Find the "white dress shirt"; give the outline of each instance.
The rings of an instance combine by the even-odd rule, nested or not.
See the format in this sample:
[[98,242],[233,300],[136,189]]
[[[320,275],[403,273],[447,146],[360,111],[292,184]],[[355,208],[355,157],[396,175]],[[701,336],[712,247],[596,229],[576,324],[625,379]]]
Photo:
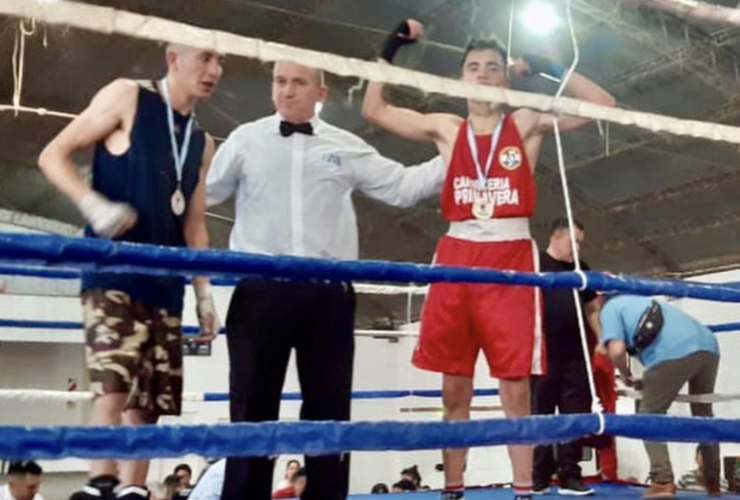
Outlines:
[[225,473],[226,459],[221,459],[209,466],[190,493],[187,500],[219,500],[221,496]]
[[440,156],[418,166],[407,167],[383,156],[357,136],[327,123],[315,116],[312,120],[314,135],[295,133],[289,137],[282,137],[279,131],[281,118],[277,114],[239,126],[219,148],[213,160],[207,179],[208,205],[220,204],[236,192],[235,222],[230,237],[230,250],[275,255],[280,254],[323,258],[353,260],[358,258],[358,235],[356,217],[351,197],[352,191],[358,190],[375,199],[396,207],[408,207],[423,199],[441,191],[447,172]]

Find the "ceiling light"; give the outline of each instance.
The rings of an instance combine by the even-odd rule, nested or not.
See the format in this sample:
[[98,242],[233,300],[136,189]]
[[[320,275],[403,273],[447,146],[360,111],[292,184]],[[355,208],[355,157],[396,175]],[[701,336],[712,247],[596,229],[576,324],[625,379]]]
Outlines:
[[529,31],[539,35],[544,35],[548,34],[556,27],[560,24],[560,19],[550,3],[539,1],[533,1],[520,13],[520,20]]

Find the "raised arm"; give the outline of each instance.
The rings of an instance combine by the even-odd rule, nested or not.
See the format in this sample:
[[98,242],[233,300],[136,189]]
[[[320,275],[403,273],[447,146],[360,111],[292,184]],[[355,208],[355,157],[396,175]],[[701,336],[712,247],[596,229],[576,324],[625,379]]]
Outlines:
[[[393,133],[409,139],[417,140],[436,141],[440,135],[440,128],[445,126],[445,121],[449,122],[449,115],[439,114],[425,114],[411,109],[394,106],[385,101],[384,92],[385,84],[378,82],[369,82],[363,103],[362,112],[363,117]],[[423,25],[417,21],[410,19],[401,23],[390,35],[384,47],[379,64],[390,64],[397,51],[404,45],[414,43],[420,39],[423,33]]]
[[[570,77],[565,89],[569,95],[577,99],[611,107],[616,106],[616,99],[603,88],[588,78],[574,71]],[[565,68],[543,57],[533,54],[524,54],[521,59],[515,60],[512,65],[513,72],[518,75],[530,75],[541,74],[560,79],[565,76]],[[590,119],[570,116],[563,116],[558,118],[558,125],[561,132],[572,130],[582,126],[591,121]],[[540,113],[536,132],[547,133],[553,129],[553,115],[548,113]]]
[[128,230],[136,222],[136,212],[126,203],[114,203],[92,190],[79,173],[71,157],[75,152],[88,147],[106,138],[117,130],[128,130],[133,117],[138,95],[138,85],[130,80],[119,79],[111,83],[99,91],[85,110],[68,124],[44,149],[38,160],[39,167],[50,182],[76,204],[95,232],[101,236],[114,237]]
[[355,169],[357,182],[356,189],[371,197],[389,205],[400,207],[408,207],[441,191],[446,175],[446,168],[443,159],[439,155],[424,163],[407,167],[395,161],[381,155],[372,147],[365,145],[367,149],[354,160],[353,164]]

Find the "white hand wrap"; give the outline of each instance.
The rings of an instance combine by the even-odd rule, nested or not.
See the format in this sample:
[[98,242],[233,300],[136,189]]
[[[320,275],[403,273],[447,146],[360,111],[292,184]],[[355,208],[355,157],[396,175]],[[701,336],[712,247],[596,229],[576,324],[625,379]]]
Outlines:
[[80,202],[78,206],[85,219],[89,222],[93,230],[97,235],[108,238],[118,236],[126,226],[130,225],[136,219],[136,211],[129,205],[125,203],[112,202],[97,192],[93,191],[83,198]]
[[199,283],[193,286],[196,298],[196,311],[201,329],[202,331],[204,328],[204,323],[208,321],[208,317],[212,316],[212,325],[213,331],[208,333],[218,334],[220,329],[220,324],[213,297],[212,289],[210,283]]

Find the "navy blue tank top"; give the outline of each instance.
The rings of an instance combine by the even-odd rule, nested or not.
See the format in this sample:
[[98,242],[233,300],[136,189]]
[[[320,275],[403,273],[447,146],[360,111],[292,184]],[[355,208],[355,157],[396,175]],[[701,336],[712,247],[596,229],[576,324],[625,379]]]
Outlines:
[[[113,201],[125,202],[134,207],[138,215],[136,225],[115,240],[171,246],[186,246],[183,230],[185,215],[177,216],[172,212],[170,200],[177,186],[177,180],[167,120],[166,105],[158,91],[140,86],[137,107],[131,132],[129,149],[122,155],[110,154],[103,141],[96,143],[92,168],[92,187]],[[120,290],[152,307],[167,309],[169,315],[180,316],[182,312],[185,280],[180,277],[160,277],[147,275],[86,272],[82,278],[82,291],[94,289]],[[182,175],[182,190],[188,204],[198,182],[205,141],[205,132],[194,122],[190,145]],[[188,117],[174,111],[178,148],[182,143]],[[87,237],[97,237],[88,225],[86,232]]]

